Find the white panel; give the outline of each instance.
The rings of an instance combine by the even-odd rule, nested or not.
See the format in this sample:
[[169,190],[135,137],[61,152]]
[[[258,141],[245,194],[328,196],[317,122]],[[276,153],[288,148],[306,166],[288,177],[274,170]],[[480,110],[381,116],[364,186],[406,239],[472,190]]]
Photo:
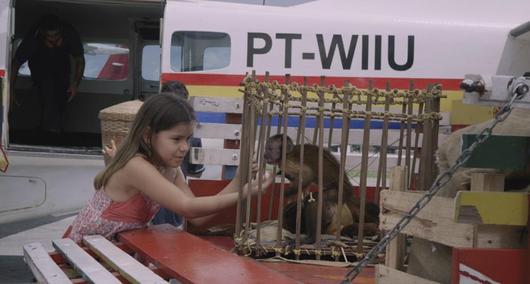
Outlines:
[[197,148],[193,147],[191,150],[191,155],[190,159],[192,164],[220,165],[226,165],[239,166],[239,161],[240,149],[217,149],[201,148]]
[[242,113],[243,103],[242,99],[233,98],[211,97],[190,97],[191,103],[195,111],[200,112],[206,112],[229,113]]

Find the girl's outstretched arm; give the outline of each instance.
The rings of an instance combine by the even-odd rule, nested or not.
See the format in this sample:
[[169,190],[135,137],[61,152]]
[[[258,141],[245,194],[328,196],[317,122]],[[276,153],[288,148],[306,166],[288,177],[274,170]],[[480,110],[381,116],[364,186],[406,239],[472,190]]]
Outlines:
[[[217,195],[221,195],[229,193],[239,192],[239,186],[240,182],[239,169],[238,169],[235,176],[230,183],[225,186]],[[178,171],[177,178],[175,184],[181,189],[189,196],[195,196],[191,190],[185,180],[183,175],[179,169]],[[195,226],[201,226],[209,222],[218,212],[207,216],[196,218],[186,220]],[[274,179],[273,175],[263,176],[262,180],[263,184],[261,188],[262,192],[266,191]],[[254,176],[257,171],[257,163],[254,162],[252,171]],[[256,178],[253,184],[253,186],[259,189]],[[271,180],[267,180],[268,177]]]
[[[195,197],[186,193],[175,185],[162,176],[153,165],[141,157],[135,157],[129,161],[123,169],[115,173],[114,178],[118,179],[123,186],[141,191],[153,200],[159,203],[164,207],[184,217],[193,219],[197,217],[206,216],[233,205],[237,202],[238,196],[238,191],[232,191],[212,196],[202,197]],[[244,187],[245,194],[249,191],[253,194],[257,193],[259,189],[257,182],[253,182],[252,188]],[[263,189],[266,189],[272,183],[273,177],[265,175]],[[113,181],[110,179],[109,184]]]

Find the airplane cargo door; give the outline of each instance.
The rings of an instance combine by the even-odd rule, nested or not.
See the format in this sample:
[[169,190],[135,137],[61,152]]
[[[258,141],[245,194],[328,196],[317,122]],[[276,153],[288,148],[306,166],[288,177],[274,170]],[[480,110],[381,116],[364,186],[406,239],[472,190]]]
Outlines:
[[137,60],[140,64],[135,70],[135,78],[136,86],[140,99],[144,99],[154,94],[158,93],[160,86],[160,70],[161,50],[159,42],[159,21],[155,22],[138,22],[135,24],[136,28],[138,52],[137,53]]

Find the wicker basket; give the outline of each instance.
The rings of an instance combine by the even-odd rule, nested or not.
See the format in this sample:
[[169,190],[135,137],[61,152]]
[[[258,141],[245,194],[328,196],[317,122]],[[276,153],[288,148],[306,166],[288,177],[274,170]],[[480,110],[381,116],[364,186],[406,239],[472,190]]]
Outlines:
[[138,110],[142,105],[144,103],[138,100],[129,101],[105,108],[99,112],[99,118],[101,122],[102,145],[108,145],[113,138],[117,145],[120,145],[128,133]]

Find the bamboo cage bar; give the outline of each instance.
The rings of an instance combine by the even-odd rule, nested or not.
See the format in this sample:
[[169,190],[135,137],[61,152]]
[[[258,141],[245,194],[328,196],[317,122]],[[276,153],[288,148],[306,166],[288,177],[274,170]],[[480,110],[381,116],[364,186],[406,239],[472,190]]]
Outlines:
[[[264,96],[268,92],[264,91],[262,93],[263,101],[260,102],[258,109],[258,111],[261,124],[260,125],[258,139],[258,150],[257,154],[258,158],[258,179],[259,191],[257,197],[257,205],[262,203],[263,180],[263,176],[265,172],[265,158],[264,160],[265,136],[268,122],[267,120],[268,116],[265,115],[268,104],[268,99]],[[261,222],[257,222],[256,227],[256,244],[258,248],[261,247]],[[256,220],[261,220],[261,211],[262,207],[258,205],[256,215]],[[257,250],[257,255],[260,257],[261,251]]]
[[[318,195],[317,206],[316,239],[315,243],[316,255],[316,259],[319,260],[321,255],[319,253],[322,246],[321,241],[322,221],[321,223],[322,217],[323,195],[323,170],[324,148],[324,118],[322,109],[324,104],[324,93],[321,89],[317,94],[319,98],[319,106],[321,109],[318,116],[318,140],[319,144],[318,157]],[[320,85],[323,86],[324,84],[325,78],[321,75]],[[317,131],[314,132],[317,133]]]
[[405,165],[407,170],[406,175],[406,188],[410,188],[411,178],[411,173],[414,171],[411,168],[411,158],[412,136],[412,120],[411,118],[413,113],[413,109],[414,83],[410,80],[409,96],[406,100],[407,106],[407,117],[406,126],[405,159]]
[[[284,113],[282,117],[283,125],[283,129],[282,144],[287,145],[288,112],[289,93],[288,93],[286,88],[282,86],[281,91],[283,97],[282,106]],[[285,175],[286,163],[287,147],[282,147],[281,177],[281,181],[279,199],[279,204],[284,205],[285,183]],[[277,236],[276,241],[279,252],[281,249],[283,237],[283,206],[278,206],[278,217]],[[278,130],[280,129],[278,126]]]
[[[295,235],[296,233],[295,242],[295,256],[297,260],[300,258],[301,238],[301,229],[302,207],[302,199],[304,198],[302,190],[303,190],[302,186],[303,178],[303,172],[299,170],[298,176],[298,180],[296,212],[296,224]],[[300,113],[300,121],[299,125],[303,127],[298,128],[297,144],[300,144],[300,165],[304,165],[304,143],[300,143],[300,137],[305,137],[305,124],[306,122],[305,107],[307,103],[307,93],[304,89],[301,93],[302,99],[302,109]],[[304,78],[304,86],[307,86],[307,78]]]
[[[251,171],[253,164],[254,156],[254,143],[255,139],[256,119],[256,98],[254,95],[249,101],[249,105],[248,107],[249,113],[248,117],[250,126],[249,135],[253,139],[248,139],[244,142],[246,146],[244,147],[248,147],[246,156],[248,157],[247,162],[247,169],[251,170],[247,171],[247,179],[248,189],[252,188],[253,182],[253,176]],[[249,192],[246,197],[246,219],[245,234],[247,235],[250,228],[251,212],[251,206],[252,196]]]
[[[359,253],[363,252],[362,251],[363,245],[365,216],[366,200],[368,165],[369,145],[371,125],[371,118],[370,114],[372,107],[371,96],[367,96],[366,109],[367,114],[364,120],[364,125],[363,138],[361,162],[360,183],[360,206],[359,213],[358,238],[357,248]],[[369,81],[369,90],[372,90],[372,81]]]
[[[377,173],[376,182],[376,193],[380,192],[381,188],[386,188],[386,180],[387,174],[386,163],[388,147],[388,137],[389,119],[387,114],[385,115],[383,120],[381,140],[380,150],[379,165]],[[387,80],[385,88],[386,94],[384,98],[385,103],[384,106],[384,110],[385,114],[390,111],[390,96],[387,94],[390,90],[390,84]],[[378,204],[379,202],[379,194],[375,194],[375,203]]]
[[[340,151],[340,169],[338,185],[338,200],[337,202],[339,210],[342,210],[343,205],[344,201],[343,199],[344,187],[344,179],[349,177],[345,176],[346,170],[346,164],[347,148],[349,136],[349,127],[350,121],[348,117],[343,118],[341,138]],[[350,109],[349,99],[351,94],[346,91],[343,94],[343,113],[347,113]],[[338,213],[336,220],[336,228],[341,228],[342,220],[342,215]],[[344,87],[345,90],[353,88],[349,82],[345,82]],[[337,229],[335,235],[337,240],[340,240],[340,231],[341,230]]]
[[[238,193],[238,201],[237,205],[236,214],[235,235],[240,237],[243,227],[242,223],[243,217],[243,211],[245,211],[245,204],[246,203],[242,202],[243,198],[243,183],[240,183]],[[249,113],[248,109],[249,103],[251,96],[244,96],[243,105],[243,110],[242,120],[243,124],[249,123],[247,117]],[[241,147],[242,143],[240,143],[240,154],[239,169],[244,168],[244,163],[248,149],[245,149],[248,147]],[[248,140],[248,135],[247,131],[242,131],[240,140],[244,142]],[[246,181],[247,177],[248,171],[240,171],[240,177],[242,181]],[[251,77],[253,82],[255,77],[254,71]],[[246,238],[248,232],[243,234],[243,238]]]

